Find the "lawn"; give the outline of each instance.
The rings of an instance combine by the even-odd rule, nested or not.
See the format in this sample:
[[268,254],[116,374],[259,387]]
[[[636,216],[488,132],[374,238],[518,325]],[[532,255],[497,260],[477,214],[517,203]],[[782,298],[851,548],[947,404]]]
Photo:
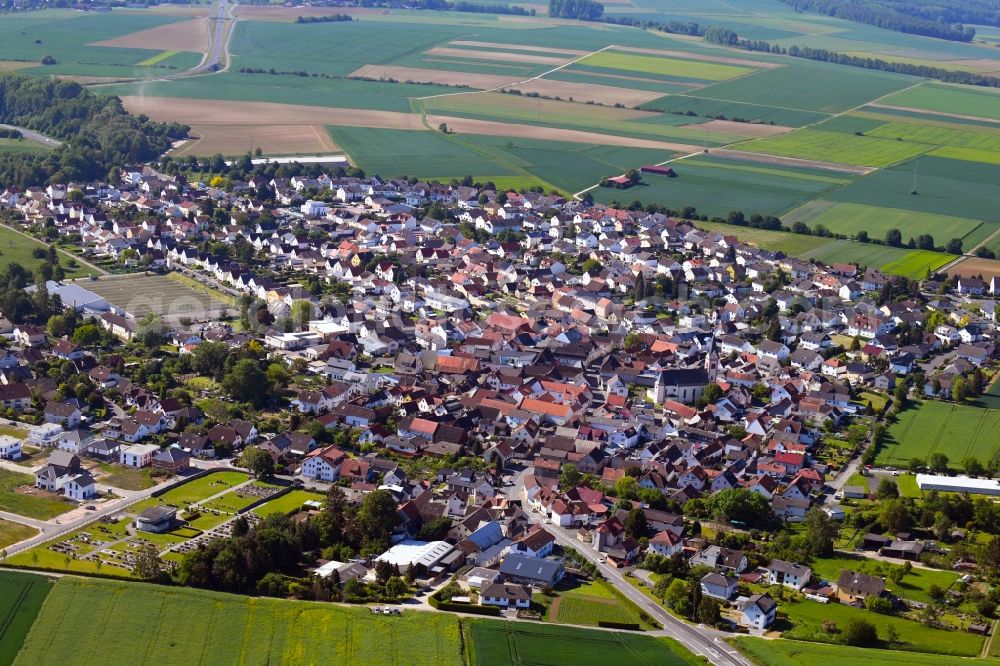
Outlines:
[[688,206],[694,206],[701,214],[724,217],[732,210],[742,210],[747,217],[753,213],[781,215],[849,182],[849,177],[811,169],[786,168],[702,155],[671,163],[677,177],[673,178],[644,174],[642,183],[626,190],[603,188],[592,191],[595,199],[602,202],[618,201],[627,205],[634,200],[659,203],[678,210]]
[[3,571],[0,575],[0,666],[7,666],[13,663],[53,584],[51,579],[37,575]]
[[779,616],[784,613],[793,627],[783,633],[787,638],[825,643],[836,642],[839,635],[825,633],[821,626],[824,620],[832,620],[841,630],[853,619],[864,619],[875,625],[879,636],[883,639],[890,624],[895,627],[899,640],[898,647],[917,652],[925,652],[963,656],[975,656],[979,654],[983,643],[983,637],[960,631],[950,631],[929,627],[917,622],[894,616],[878,614],[846,605],[834,603],[824,604],[812,601],[789,602],[779,605]]
[[224,666],[228,664],[308,664],[329,663],[386,665],[393,664],[457,665],[462,663],[459,619],[451,614],[408,611],[401,617],[373,616],[366,608],[238,596],[185,588],[64,577],[55,584],[15,664],[22,666],[59,663],[94,664],[109,666],[149,663]]
[[[199,506],[208,509],[234,514],[261,499],[257,495],[244,494],[239,490],[234,490]],[[273,488],[279,488],[279,486],[259,482],[255,482],[251,485]]]
[[471,666],[564,666],[568,664],[621,663],[655,666],[677,666],[703,664],[704,660],[693,655],[673,639],[623,632],[594,631],[576,628],[468,618],[463,621],[469,646]]
[[321,502],[326,498],[323,494],[311,492],[303,490],[292,490],[292,491],[276,499],[270,501],[254,509],[253,512],[264,517],[276,514],[287,514],[298,511],[308,501],[316,501]]
[[[931,585],[936,585],[943,589],[948,589],[960,577],[955,572],[914,567],[909,574],[905,575],[898,586],[887,580],[887,585],[897,596],[916,601],[927,603],[931,601],[927,591]],[[901,566],[857,556],[840,555],[813,560],[811,565],[815,574],[829,581],[836,581],[842,571],[846,569],[885,577],[892,569]]]
[[6,547],[37,535],[39,531],[32,527],[24,525],[14,522],[0,519],[0,550]]
[[66,501],[52,498],[48,496],[27,495],[14,490],[22,485],[34,488],[34,475],[21,473],[0,468],[0,510],[6,511],[31,518],[42,520],[47,520],[66,512],[76,506]]
[[916,482],[916,476],[911,474],[905,474],[895,478],[901,496],[918,498],[922,496],[922,492]]
[[936,401],[923,401],[900,413],[897,420],[888,427],[886,442],[880,449],[877,459],[879,465],[890,464],[900,466],[915,457],[925,460],[931,453],[940,452],[946,454],[954,466],[966,456],[974,456],[986,464],[994,454],[1000,441],[1000,410]]
[[931,84],[921,86],[897,93],[880,102],[887,105],[907,107],[942,113],[957,113],[964,115],[1000,120],[1000,93],[992,89],[966,86]]
[[[28,270],[33,272],[43,263],[44,259],[38,259],[32,256],[32,251],[39,248],[44,249],[48,248],[45,244],[21,234],[5,226],[0,225],[0,270],[12,263],[18,263]],[[60,251],[59,258],[60,264],[68,277],[86,276],[92,270],[85,267],[75,259]]]
[[144,501],[156,504],[166,504],[177,507],[181,507],[207,498],[222,493],[227,489],[244,482],[248,479],[247,475],[241,472],[233,471],[220,471],[184,483],[169,490],[155,498]]
[[879,411],[884,407],[887,402],[887,396],[883,394],[870,391],[861,391],[857,396],[856,401],[864,405],[870,404],[875,411]]
[[814,229],[821,224],[833,233],[854,237],[861,231],[865,231],[873,239],[882,240],[888,230],[895,228],[901,232],[904,243],[923,234],[930,234],[938,245],[943,246],[952,238],[964,238],[975,232],[983,224],[979,220],[853,203],[819,202],[815,205],[807,206],[782,220],[789,225],[801,220]]
[[579,61],[580,65],[632,72],[638,72],[711,81],[722,81],[754,72],[753,68],[700,61],[626,53],[615,51],[602,51]]
[[932,149],[929,145],[864,136],[859,136],[808,128],[790,133],[746,142],[731,147],[738,150],[803,159],[862,166],[885,167],[910,159]]
[[[888,663],[898,666],[925,666],[931,662],[936,666],[967,666],[971,662],[967,658],[938,655],[931,660],[927,655],[909,652],[877,650],[835,645],[830,645],[788,640],[769,640],[758,638],[740,637],[732,640],[742,653],[748,656],[761,666],[829,666],[833,664],[849,664],[853,666],[883,666]],[[995,660],[980,660],[972,663],[990,665],[1000,663]]]

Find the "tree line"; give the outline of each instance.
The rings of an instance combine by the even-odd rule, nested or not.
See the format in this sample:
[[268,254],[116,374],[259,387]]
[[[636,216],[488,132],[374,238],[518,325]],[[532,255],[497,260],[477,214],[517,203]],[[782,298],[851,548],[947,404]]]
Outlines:
[[710,26],[705,30],[704,39],[709,42],[749,51],[757,51],[838,64],[934,79],[946,82],[993,87],[1000,87],[1000,78],[974,72],[957,70],[948,70],[936,67],[899,62],[891,62],[875,58],[855,56],[828,50],[794,45],[787,48],[761,40],[752,40],[742,39],[732,30],[719,26]]
[[[797,11],[812,12],[900,32],[954,41],[971,42],[975,34],[975,29],[950,20],[960,14],[948,10],[949,6],[961,7],[967,0],[935,0],[933,4],[916,0],[901,2],[890,0],[780,0],[785,4],[792,6]],[[967,15],[983,16],[976,13]]]
[[604,6],[600,3],[593,0],[550,0],[549,5],[549,16],[556,18],[561,18],[576,19],[594,21],[600,20],[604,12]]
[[299,15],[296,20],[296,23],[303,24],[334,22],[348,22],[353,21],[353,16],[346,14],[332,14],[334,15],[318,16],[305,16]]
[[154,123],[145,116],[128,115],[117,96],[95,96],[75,82],[7,74],[0,77],[0,122],[28,128],[64,141],[63,145],[51,151],[42,153],[13,153],[0,155],[0,184],[26,187],[55,182],[102,180],[115,168],[123,164],[146,162],[154,159],[168,149],[173,141],[185,137],[189,127],[175,123]]

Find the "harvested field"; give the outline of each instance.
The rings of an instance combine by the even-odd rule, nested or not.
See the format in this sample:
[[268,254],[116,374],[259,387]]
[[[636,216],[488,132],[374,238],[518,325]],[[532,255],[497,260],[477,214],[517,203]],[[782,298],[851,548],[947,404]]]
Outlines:
[[494,61],[513,63],[522,63],[557,66],[561,65],[573,59],[569,57],[558,57],[509,52],[464,49],[445,47],[434,47],[424,52],[428,55],[451,57],[466,59]]
[[770,69],[784,66],[780,64],[732,57],[703,55],[682,51],[648,48],[618,46],[615,50],[667,57],[673,57],[726,64],[730,64],[765,69]]
[[445,122],[451,132],[494,136],[501,136],[615,146],[658,149],[669,151],[693,153],[702,151],[700,147],[692,145],[626,137],[576,130],[554,128],[443,116],[427,115],[427,123],[433,127]]
[[1000,275],[1000,261],[973,257],[966,257],[947,270],[948,275],[957,275],[963,277],[971,277],[981,275],[988,281],[991,277]]
[[791,131],[793,128],[777,125],[772,125],[756,123],[742,123],[724,120],[711,120],[707,122],[679,126],[687,128],[703,129],[753,138],[769,137]]
[[236,6],[234,13],[236,17],[245,19],[295,22],[298,16],[309,17],[319,17],[337,14],[364,15],[381,14],[386,15],[390,13],[387,9],[351,7],[287,7],[271,5],[240,5]]
[[307,125],[312,126],[317,124],[419,130],[426,129],[416,114],[359,109],[347,109],[262,102],[249,102],[157,97],[126,97],[121,98],[128,112],[137,114],[142,113],[157,121],[175,121],[202,127],[210,125],[228,127],[236,125],[277,126]]
[[33,62],[15,61],[0,61],[0,72],[4,72],[11,71],[27,67],[32,67],[37,64]]
[[209,23],[207,19],[196,18],[186,21],[182,21],[150,29],[132,33],[112,39],[94,43],[89,46],[101,46],[123,48],[132,48],[152,50],[202,52],[206,51],[209,41]]
[[659,92],[647,91],[585,83],[575,83],[542,78],[506,86],[510,90],[518,90],[525,94],[536,93],[550,97],[558,97],[563,100],[570,99],[577,102],[593,102],[610,106],[619,103],[628,107],[639,106],[662,96]]
[[569,56],[579,56],[588,55],[587,51],[538,46],[489,42],[469,40],[458,40],[450,42],[450,45],[458,47],[467,46],[484,48],[505,49],[512,49]]
[[802,167],[859,175],[865,175],[875,170],[875,168],[787,157],[717,148],[711,151],[712,155],[729,159],[743,160],[783,166]]
[[204,125],[192,124],[191,135],[197,138],[186,142],[172,153],[176,157],[192,155],[207,156],[218,154],[233,156],[245,154],[251,147],[260,149],[264,155],[321,154],[336,152],[337,148],[323,125]]
[[355,77],[381,79],[393,79],[397,81],[424,83],[432,83],[446,85],[463,85],[484,90],[497,88],[512,83],[512,78],[508,76],[489,74],[483,74],[401,66],[370,65],[365,65],[350,73],[348,77]]

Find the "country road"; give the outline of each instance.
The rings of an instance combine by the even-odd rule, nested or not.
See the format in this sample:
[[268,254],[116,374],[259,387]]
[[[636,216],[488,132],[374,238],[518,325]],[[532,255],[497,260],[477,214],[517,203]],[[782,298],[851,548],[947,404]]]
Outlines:
[[24,138],[35,142],[50,148],[56,148],[62,145],[62,142],[51,138],[32,130],[21,127],[0,123],[0,128],[19,131]]
[[[663,632],[655,632],[676,640],[693,653],[704,657],[712,664],[719,666],[749,666],[751,663],[723,639],[731,635],[707,627],[691,625],[673,616],[664,608],[653,601],[627,581],[621,572],[601,560],[597,552],[576,540],[574,531],[551,524],[543,524],[544,529],[551,533],[561,547],[574,549],[595,565],[605,579],[643,610],[663,625]],[[507,490],[508,498],[520,499],[527,467],[510,480],[512,484]],[[537,523],[543,522],[543,517],[526,506],[525,511],[531,521]]]

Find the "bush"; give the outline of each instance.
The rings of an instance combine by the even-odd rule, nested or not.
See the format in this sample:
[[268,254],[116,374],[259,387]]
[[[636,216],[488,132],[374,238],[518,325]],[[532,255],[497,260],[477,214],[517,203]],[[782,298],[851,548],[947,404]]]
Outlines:
[[851,619],[844,630],[843,641],[846,645],[860,647],[870,646],[877,642],[878,638],[876,628],[873,624],[865,620],[857,619]]
[[599,620],[597,624],[600,627],[605,628],[626,630],[635,631],[643,631],[640,625],[633,623],[625,623]]

